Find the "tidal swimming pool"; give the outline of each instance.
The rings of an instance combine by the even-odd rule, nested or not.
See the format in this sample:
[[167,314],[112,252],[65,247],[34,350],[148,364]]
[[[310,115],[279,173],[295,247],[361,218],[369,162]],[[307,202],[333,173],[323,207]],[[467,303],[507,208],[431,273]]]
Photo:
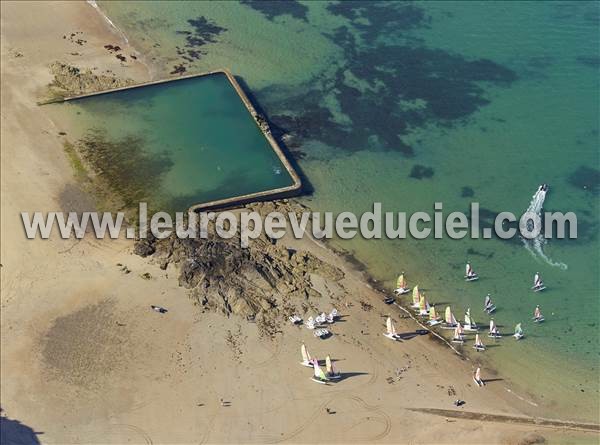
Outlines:
[[183,211],[190,207],[199,209],[209,204],[217,206],[290,193],[300,189],[300,180],[278,145],[268,132],[262,132],[253,115],[255,111],[237,82],[229,72],[220,71],[208,74],[137,86],[73,98],[52,107],[60,107],[60,115],[74,123],[75,133],[69,135],[82,158],[103,181],[105,186],[120,194],[125,206],[138,206],[135,201],[148,200],[150,207],[170,211]]

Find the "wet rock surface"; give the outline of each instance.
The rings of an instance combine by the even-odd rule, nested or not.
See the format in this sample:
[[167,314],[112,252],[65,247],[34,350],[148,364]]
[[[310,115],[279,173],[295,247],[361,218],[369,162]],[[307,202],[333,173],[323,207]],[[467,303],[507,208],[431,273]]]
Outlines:
[[53,81],[50,85],[50,91],[53,97],[58,98],[104,90],[126,86],[134,83],[132,79],[124,78],[120,78],[114,75],[98,74],[94,73],[91,69],[84,69],[57,61],[50,65],[50,71],[54,77]]
[[[151,257],[163,270],[173,266],[178,272],[179,285],[189,290],[191,298],[203,310],[215,311],[228,315],[239,315],[256,322],[262,335],[272,336],[277,333],[279,324],[294,313],[304,314],[308,309],[315,309],[322,295],[313,286],[311,277],[317,276],[330,281],[340,281],[344,275],[340,269],[323,261],[308,251],[296,251],[264,235],[255,240],[251,240],[248,248],[241,248],[239,235],[229,239],[223,239],[218,236],[213,227],[209,226],[207,238],[181,239],[173,235],[160,241],[152,237],[136,241],[133,251],[138,255]],[[286,213],[293,210],[288,204],[260,203],[249,207],[264,214],[274,210]]]

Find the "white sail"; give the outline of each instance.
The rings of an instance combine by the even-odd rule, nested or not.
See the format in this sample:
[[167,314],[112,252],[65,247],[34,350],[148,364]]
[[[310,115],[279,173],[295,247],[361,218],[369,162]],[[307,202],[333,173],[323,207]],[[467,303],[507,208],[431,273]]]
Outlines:
[[475,379],[478,381],[482,380],[481,379],[481,369],[478,367],[475,374]]
[[492,318],[490,321],[489,330],[490,333],[494,333],[496,327],[495,322]]
[[312,360],[309,353],[304,344],[302,344],[301,349],[302,356],[304,364],[305,363],[307,363],[311,361]]
[[484,346],[480,338],[479,334],[476,334],[475,342],[475,346],[478,347],[482,347]]
[[396,335],[396,332],[395,327],[391,318],[392,317],[388,317],[386,321],[387,333],[391,335]]
[[464,324],[467,326],[470,326],[472,323],[472,321],[470,313],[470,308],[468,308],[465,314],[464,320]]

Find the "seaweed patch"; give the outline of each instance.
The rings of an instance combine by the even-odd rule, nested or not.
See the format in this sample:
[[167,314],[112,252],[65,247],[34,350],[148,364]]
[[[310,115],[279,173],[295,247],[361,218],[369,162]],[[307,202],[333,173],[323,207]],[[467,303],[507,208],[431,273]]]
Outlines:
[[217,37],[228,29],[222,27],[202,16],[192,19],[186,20],[191,28],[186,30],[177,30],[176,34],[185,36],[185,46],[176,46],[177,53],[185,62],[175,65],[172,74],[179,74],[186,71],[186,63],[189,64],[199,59],[203,55],[207,53],[200,48],[210,43],[217,43]]
[[[486,92],[487,85],[508,86],[518,78],[514,71],[487,59],[468,59],[456,54],[422,45],[405,31],[430,25],[430,19],[417,5],[401,3],[369,3],[367,8],[363,2],[342,2],[328,5],[329,12],[347,18],[347,23],[326,34],[328,38],[342,49],[344,57],[339,66],[302,86],[300,95],[298,87],[288,88],[283,85],[272,86],[258,93],[274,124],[283,133],[290,133],[298,139],[315,139],[351,153],[373,147],[400,152],[407,156],[414,156],[414,148],[405,138],[415,129],[431,125],[452,126],[463,121],[489,102]],[[343,123],[336,119],[323,101],[323,97],[334,97],[341,113],[347,117]]]
[[583,189],[594,194],[600,193],[600,170],[591,167],[585,166],[581,166],[568,177],[569,183],[575,187],[579,189]]
[[108,207],[112,210],[128,210],[136,208],[139,202],[150,202],[155,206],[161,206],[158,196],[163,175],[167,173],[172,166],[172,162],[166,153],[149,153],[145,148],[145,139],[137,136],[128,136],[118,139],[109,139],[105,130],[91,129],[75,145],[77,151],[88,168],[93,173],[94,191],[101,201],[102,207]]
[[409,175],[409,177],[417,179],[431,178],[434,174],[434,172],[433,168],[420,165],[416,164],[418,165],[413,166]]
[[297,19],[308,21],[307,17],[308,7],[295,0],[280,1],[268,0],[241,0],[241,4],[245,5],[263,14],[267,19],[272,21],[277,17],[285,15],[288,15]]

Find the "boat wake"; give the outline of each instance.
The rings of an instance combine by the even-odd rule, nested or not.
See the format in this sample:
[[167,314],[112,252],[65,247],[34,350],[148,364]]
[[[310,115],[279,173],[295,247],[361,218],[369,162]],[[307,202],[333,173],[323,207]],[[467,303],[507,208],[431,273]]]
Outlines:
[[[567,264],[560,262],[553,261],[551,258],[546,255],[543,249],[547,242],[547,240],[542,232],[536,238],[530,239],[522,238],[525,247],[534,257],[539,258],[546,262],[548,264],[554,267],[558,267],[564,271],[568,268]],[[548,189],[547,185],[541,185],[533,196],[528,208],[527,207],[527,212],[535,213],[543,220],[542,210]],[[528,225],[528,229],[531,229],[530,224],[533,224],[529,221]]]

